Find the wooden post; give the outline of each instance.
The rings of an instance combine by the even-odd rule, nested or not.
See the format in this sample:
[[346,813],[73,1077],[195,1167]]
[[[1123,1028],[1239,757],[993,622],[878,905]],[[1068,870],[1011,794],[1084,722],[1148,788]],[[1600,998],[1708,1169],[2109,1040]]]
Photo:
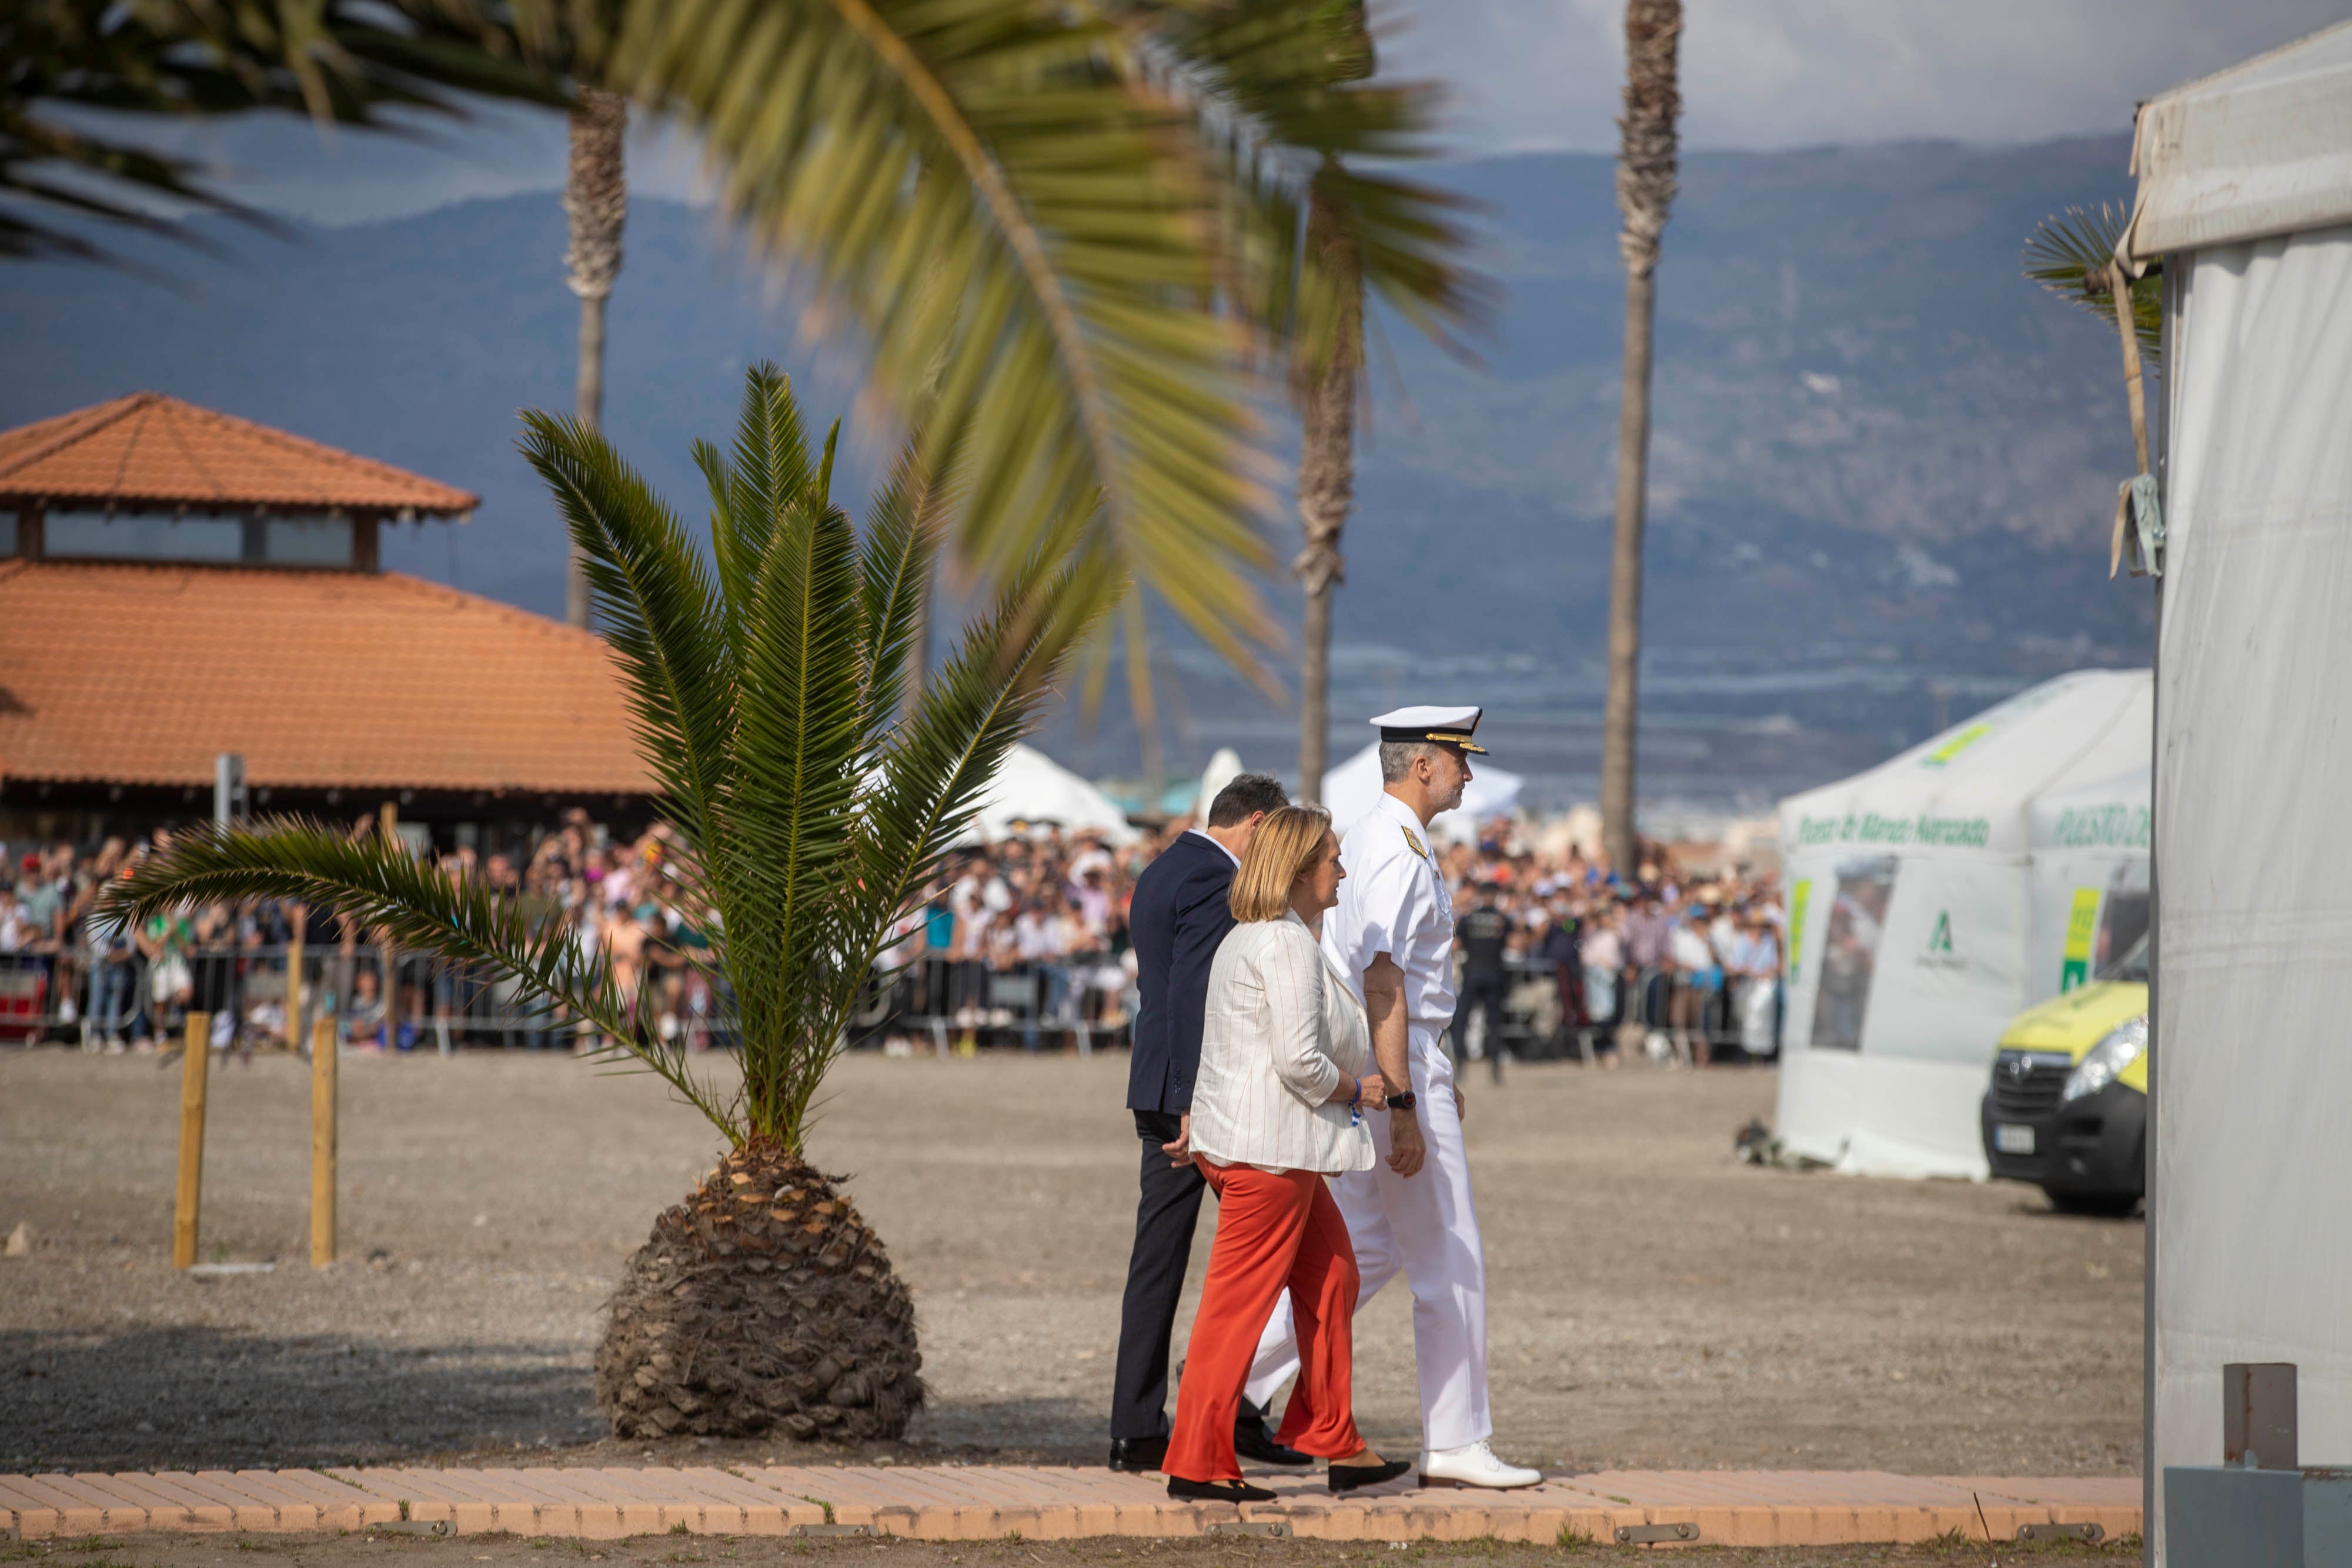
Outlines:
[[[397,1051],[400,1027],[400,996],[397,979],[398,954],[393,936],[387,928],[381,950],[382,983],[385,1031],[383,1045],[386,1051]],[[396,852],[404,847],[397,831],[397,804],[387,800],[382,805],[379,815],[379,825],[387,847]]]
[[339,1050],[334,1019],[322,1017],[312,1030],[312,1155],[310,1232],[310,1260],[315,1269],[335,1262],[338,1143],[338,1084]]
[[284,1026],[286,1047],[290,1051],[299,1051],[303,1036],[302,1025],[304,942],[307,912],[300,904],[295,904],[286,960],[286,982],[284,998]]
[[173,1233],[173,1266],[178,1270],[191,1267],[197,1260],[199,1215],[205,1121],[210,1028],[210,1015],[193,1011],[186,1015],[181,1109],[180,1142]]

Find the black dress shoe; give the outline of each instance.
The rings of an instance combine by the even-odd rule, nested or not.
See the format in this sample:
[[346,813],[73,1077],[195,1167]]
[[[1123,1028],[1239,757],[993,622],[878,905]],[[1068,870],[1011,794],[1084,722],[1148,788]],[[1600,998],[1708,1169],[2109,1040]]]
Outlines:
[[1333,1463],[1328,1468],[1329,1490],[1337,1494],[1380,1484],[1401,1476],[1412,1468],[1413,1460],[1392,1460],[1371,1466],[1348,1466]]
[[1171,1476],[1168,1482],[1168,1492],[1172,1500],[1234,1503],[1273,1501],[1276,1496],[1276,1491],[1240,1481],[1218,1482],[1195,1481]]
[[1260,1421],[1245,1417],[1235,1424],[1234,1446],[1237,1456],[1276,1466],[1307,1466],[1314,1463],[1313,1457],[1276,1442]]
[[1169,1440],[1166,1436],[1144,1438],[1113,1438],[1108,1467],[1115,1471],[1139,1473],[1160,1469],[1164,1459]]

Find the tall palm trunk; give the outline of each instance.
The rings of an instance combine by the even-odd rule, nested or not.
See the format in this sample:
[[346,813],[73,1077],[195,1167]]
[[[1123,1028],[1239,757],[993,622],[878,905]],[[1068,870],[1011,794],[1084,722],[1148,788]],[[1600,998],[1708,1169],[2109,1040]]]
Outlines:
[[[562,202],[569,224],[567,287],[580,298],[576,406],[577,417],[592,430],[601,429],[606,302],[622,264],[622,238],[627,203],[624,154],[628,101],[620,95],[595,89],[583,89],[580,106],[571,117],[568,177]],[[590,593],[576,542],[567,551],[566,620],[571,626],[588,627]]]
[[1344,561],[1338,545],[1352,505],[1354,416],[1362,352],[1362,283],[1354,234],[1336,212],[1318,183],[1310,199],[1307,240],[1341,288],[1339,316],[1328,355],[1319,363],[1303,362],[1296,376],[1296,394],[1302,419],[1302,446],[1297,500],[1306,544],[1293,567],[1304,588],[1300,710],[1299,799],[1318,803],[1328,762],[1329,659],[1333,590],[1344,580]]
[[1627,271],[1624,358],[1617,475],[1601,780],[1603,845],[1614,870],[1629,879],[1638,871],[1634,815],[1638,680],[1654,307],[1654,268],[1676,183],[1677,53],[1682,24],[1681,0],[1626,0],[1626,64],[1622,148],[1616,185],[1622,220],[1620,243]]

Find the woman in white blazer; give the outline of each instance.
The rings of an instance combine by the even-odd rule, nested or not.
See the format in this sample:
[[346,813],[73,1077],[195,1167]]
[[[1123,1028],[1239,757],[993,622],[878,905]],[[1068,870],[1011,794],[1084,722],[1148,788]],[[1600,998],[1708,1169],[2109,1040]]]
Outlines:
[[1322,954],[1318,928],[1344,875],[1328,811],[1291,806],[1265,817],[1246,848],[1228,894],[1236,922],[1213,960],[1191,1118],[1190,1154],[1220,1197],[1217,1231],[1179,1391],[1177,1414],[1163,1464],[1172,1498],[1240,1502],[1272,1500],[1274,1491],[1244,1483],[1232,1440],[1234,1416],[1261,1332],[1282,1290],[1290,1290],[1302,1364],[1276,1441],[1329,1461],[1329,1488],[1337,1493],[1395,1478],[1412,1461],[1384,1461],[1363,1442],[1351,1418],[1351,1323],[1360,1284],[1349,1232],[1323,1177],[1371,1167],[1375,1153],[1362,1115],[1386,1103],[1361,1006]]

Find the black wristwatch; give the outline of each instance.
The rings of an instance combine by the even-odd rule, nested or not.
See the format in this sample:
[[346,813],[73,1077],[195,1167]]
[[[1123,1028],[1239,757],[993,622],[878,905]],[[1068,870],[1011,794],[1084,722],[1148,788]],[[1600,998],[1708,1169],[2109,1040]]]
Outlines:
[[1391,1111],[1401,1110],[1410,1112],[1415,1109],[1417,1103],[1417,1095],[1409,1090],[1404,1092],[1389,1093],[1385,1098],[1385,1104]]

